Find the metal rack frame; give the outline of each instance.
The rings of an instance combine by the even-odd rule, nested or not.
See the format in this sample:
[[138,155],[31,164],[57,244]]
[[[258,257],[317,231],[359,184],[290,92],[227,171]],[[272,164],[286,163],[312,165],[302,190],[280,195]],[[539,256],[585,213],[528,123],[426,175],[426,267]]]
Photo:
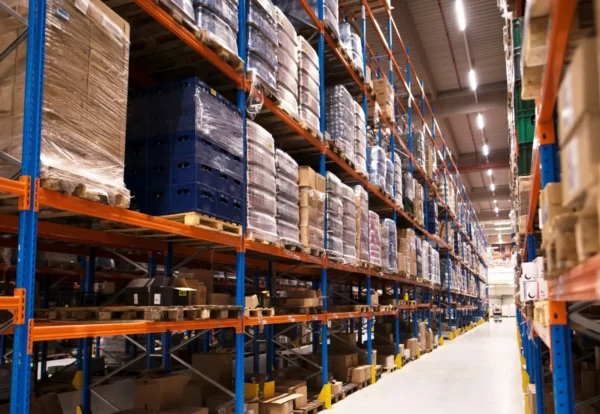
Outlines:
[[[85,298],[93,289],[95,256],[108,253],[94,250],[93,246],[127,248],[148,252],[147,276],[154,277],[158,260],[162,260],[166,275],[172,275],[175,256],[190,261],[203,257],[205,252],[192,248],[129,236],[38,221],[40,206],[47,207],[212,243],[236,250],[235,259],[227,254],[214,253],[221,262],[236,266],[236,305],[244,307],[246,271],[248,267],[268,269],[267,286],[273,293],[275,272],[301,272],[313,278],[313,288],[327,292],[328,270],[349,272],[364,276],[367,306],[371,304],[372,277],[392,284],[396,304],[405,286],[411,287],[414,301],[420,295],[428,302],[436,292],[437,310],[432,310],[429,306],[401,307],[394,312],[327,313],[327,297],[323,301],[324,314],[318,315],[293,315],[293,322],[311,324],[313,331],[313,349],[317,349],[321,335],[322,366],[327,366],[328,321],[350,318],[367,318],[366,332],[370,333],[375,316],[395,317],[395,348],[399,353],[400,317],[412,318],[416,328],[418,319],[427,319],[430,327],[433,313],[437,313],[440,332],[443,312],[448,315],[449,324],[464,328],[483,315],[482,301],[485,278],[451,250],[448,229],[450,221],[462,240],[470,244],[481,263],[485,264],[485,257],[479,253],[479,239],[486,243],[481,226],[476,222],[476,242],[469,237],[464,224],[467,214],[476,217],[424,90],[410,59],[409,49],[404,44],[386,1],[372,1],[371,4],[382,4],[387,14],[387,38],[378,26],[367,0],[360,1],[364,74],[367,67],[367,21],[371,22],[381,41],[390,65],[388,79],[393,86],[395,77],[408,94],[407,123],[410,137],[408,148],[399,136],[397,127],[403,107],[399,101],[395,107],[396,120],[381,120],[392,132],[392,162],[395,144],[399,144],[411,159],[411,171],[424,182],[424,200],[427,200],[427,186],[432,187],[437,202],[445,211],[446,233],[444,238],[431,234],[328,148],[324,141],[313,136],[266,96],[263,106],[320,152],[320,174],[326,174],[326,161],[331,161],[391,208],[395,223],[400,217],[422,235],[446,252],[448,271],[451,263],[462,263],[465,272],[476,276],[476,296],[450,290],[450,276],[446,289],[399,277],[286,250],[246,239],[245,206],[241,237],[187,225],[62,194],[41,188],[39,182],[39,168],[44,60],[46,0],[29,0],[28,35],[22,165],[22,176],[19,182],[0,178],[0,191],[19,196],[19,217],[0,215],[0,231],[18,234],[18,260],[15,297],[0,298],[0,308],[14,310],[12,325],[5,327],[3,334],[14,334],[11,400],[10,414],[22,413],[29,406],[31,366],[34,344],[59,339],[79,339],[82,400],[81,413],[90,413],[92,388],[98,383],[91,383],[90,363],[93,337],[122,335],[144,352],[149,367],[153,365],[155,335],[161,333],[163,368],[169,371],[173,348],[169,346],[171,331],[200,331],[189,339],[210,338],[209,329],[232,328],[236,329],[235,354],[244,356],[246,327],[290,322],[289,316],[172,322],[145,322],[65,325],[33,322],[33,296],[36,271],[36,252],[38,237],[79,243],[82,247],[61,248],[75,250],[87,256],[82,290]],[[137,5],[231,80],[237,86],[237,104],[243,115],[243,187],[245,192],[246,117],[245,108],[246,94],[251,88],[250,81],[197,39],[152,0],[133,0]],[[320,88],[321,102],[325,101],[325,47],[330,48],[362,91],[365,115],[369,104],[375,102],[366,84],[357,76],[323,23],[324,2],[320,0],[317,17],[305,0],[299,0],[317,29],[321,84]],[[432,143],[443,168],[444,194],[440,193],[412,156],[412,125],[413,109]],[[244,396],[244,358],[236,358],[235,373],[235,412],[243,412]],[[246,55],[246,0],[239,0],[238,55]],[[392,51],[394,34],[407,59],[406,76],[396,63]],[[454,215],[447,204],[447,192],[450,185],[466,206]],[[331,391],[326,370],[321,373],[324,386],[319,398],[330,408]],[[273,329],[267,329],[267,359],[274,362]],[[134,334],[147,334],[147,349],[127,336]],[[411,76],[420,89],[422,99],[419,106],[411,88]],[[271,256],[269,261],[246,257],[247,250]],[[371,364],[372,334],[367,336],[368,363]],[[325,109],[321,106],[321,134],[325,135]],[[297,261],[298,265],[274,263],[278,258]],[[441,297],[447,289],[447,309],[443,311]],[[60,250],[61,247],[39,243],[39,247]],[[427,113],[431,118],[431,128],[426,121]],[[47,354],[42,350],[42,367]],[[441,143],[442,152],[437,148],[436,141]]]

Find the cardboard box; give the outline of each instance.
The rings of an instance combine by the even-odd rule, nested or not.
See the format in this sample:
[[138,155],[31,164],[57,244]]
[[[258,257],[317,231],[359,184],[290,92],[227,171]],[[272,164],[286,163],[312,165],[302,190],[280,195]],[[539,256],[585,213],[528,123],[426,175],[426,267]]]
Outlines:
[[379,294],[376,292],[372,293],[371,292],[370,298],[371,296],[371,306],[374,306],[379,305]]
[[551,224],[554,218],[558,215],[570,211],[567,209],[562,207],[562,186],[560,182],[556,183],[547,183],[544,189],[540,193],[541,225]]
[[328,355],[332,365],[329,370],[333,373],[334,378],[340,381],[345,382],[349,382],[349,370],[354,367],[358,365],[358,353],[350,353],[346,354],[334,354]]
[[526,262],[522,263],[522,267],[521,280],[528,281],[535,281],[538,279],[539,273],[536,260],[532,262]]
[[596,41],[594,37],[580,39],[560,86],[558,97],[559,137],[561,147],[568,142],[584,113],[594,113],[600,111],[600,100],[598,82],[598,75],[596,49]]
[[434,338],[433,334],[432,329],[427,329],[426,333],[425,334],[425,349],[429,351],[433,350]]
[[298,166],[298,181],[299,187],[308,187],[316,190],[320,192],[325,192],[326,186],[326,182],[325,177],[317,173],[311,168],[307,166]]
[[377,358],[377,365],[380,365],[385,368],[386,367],[391,367],[395,366],[395,355],[383,355],[379,352],[378,351]]
[[347,352],[352,350],[357,347],[357,340],[356,333],[352,332],[339,332],[329,336],[330,343],[329,348],[332,352],[340,351],[341,352]]
[[190,301],[189,300],[190,305],[203,305],[207,304],[207,288],[199,280],[193,279],[185,279],[185,280],[189,287],[194,289],[195,291],[189,293]]
[[[361,352],[359,352],[359,356],[358,363],[361,365],[368,365],[368,352],[365,350],[363,350],[361,348]],[[377,361],[377,351],[376,349],[372,349],[372,355],[371,357],[372,365],[376,365]]]
[[407,340],[406,349],[407,347],[410,352],[410,358],[417,357],[418,353],[418,339],[416,338],[411,338]]
[[231,305],[235,304],[235,300],[231,295],[227,294],[216,293],[212,293],[210,296],[211,299],[209,304],[214,305]]
[[597,133],[600,129],[600,114],[594,113],[585,113],[582,118],[574,129],[570,137],[566,143],[561,142],[561,148],[560,155],[562,179],[562,195],[563,207],[577,207],[580,200],[586,189],[590,188],[597,183],[597,165],[600,161],[600,141],[597,136]]
[[190,379],[189,377],[182,375],[168,375],[166,376],[145,376],[138,379],[134,380],[134,408],[143,409],[150,411],[159,411],[182,405],[185,386]]
[[299,394],[283,394],[278,396],[277,396],[259,403],[259,414],[292,414],[294,407],[294,400],[303,396]]
[[[194,354],[192,358],[192,366],[209,378],[224,386],[228,387],[233,384],[233,365],[234,355],[232,354],[202,353],[200,354]],[[193,379],[201,381],[204,379],[195,373]]]
[[356,383],[361,383],[367,381],[371,379],[371,365],[361,365],[363,366],[358,366],[350,369],[349,375],[349,382]]
[[331,382],[331,392],[332,396],[334,396],[338,394],[342,391],[343,383],[335,380]]
[[304,291],[298,291],[288,292],[288,295],[289,296],[278,302],[279,306],[283,308],[302,308],[320,306],[322,305],[322,294],[320,290],[306,290]]
[[257,295],[252,295],[250,296],[246,296],[245,299],[245,308],[248,309],[253,309],[259,306],[260,304]]
[[203,380],[190,380],[185,386],[184,390],[183,401],[184,405],[194,405],[207,406],[207,398],[211,395],[213,395],[219,392],[217,387]]
[[112,294],[116,293],[116,282],[104,281],[102,282],[96,282],[94,285],[94,291],[95,293],[108,294]]
[[525,301],[535,300],[539,299],[538,290],[538,280],[532,281],[528,281],[521,279],[520,282],[520,298],[521,302],[527,302]]
[[537,414],[537,411],[536,388],[535,384],[528,384],[527,389],[527,396],[529,403],[529,412],[532,414]]
[[280,393],[284,393],[301,395],[294,400],[294,408],[298,409],[307,405],[307,386],[306,381],[298,380],[287,380],[280,382],[276,382],[275,387],[275,391]]

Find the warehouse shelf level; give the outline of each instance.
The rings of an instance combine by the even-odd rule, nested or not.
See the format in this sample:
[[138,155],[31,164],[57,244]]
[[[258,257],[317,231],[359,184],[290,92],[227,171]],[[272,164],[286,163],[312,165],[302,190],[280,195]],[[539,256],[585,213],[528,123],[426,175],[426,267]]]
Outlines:
[[[41,359],[43,377],[48,357],[46,346],[47,341],[78,339],[79,369],[82,377],[80,413],[89,414],[94,391],[91,376],[92,341],[100,337],[121,336],[146,354],[148,368],[153,366],[152,358],[162,357],[162,368],[170,372],[172,362],[189,368],[190,364],[177,356],[175,351],[202,341],[207,351],[214,331],[233,330],[235,355],[235,387],[226,394],[233,396],[235,412],[245,412],[244,359],[247,335],[251,337],[255,368],[258,364],[260,330],[263,334],[269,374],[275,360],[286,355],[276,353],[275,327],[290,323],[309,328],[314,354],[320,354],[320,367],[328,366],[328,351],[329,325],[342,326],[350,332],[368,333],[365,347],[368,366],[377,364],[372,358],[374,320],[394,325],[393,342],[396,357],[400,348],[400,320],[412,324],[415,338],[419,336],[419,320],[430,329],[437,323],[437,336],[451,338],[472,328],[483,316],[484,285],[487,281],[485,249],[488,245],[428,100],[386,1],[362,1],[350,7],[360,25],[361,63],[353,62],[343,47],[338,34],[324,17],[324,1],[297,0],[310,22],[312,44],[318,57],[320,111],[318,131],[290,114],[264,85],[258,86],[246,67],[249,0],[240,0],[237,5],[237,50],[233,51],[208,40],[207,31],[191,24],[170,1],[134,0],[130,2],[105,1],[107,8],[131,23],[131,55],[138,65],[127,68],[131,84],[147,88],[178,77],[160,66],[161,58],[171,61],[174,55],[153,43],[158,38],[168,39],[181,56],[177,61],[224,94],[235,99],[242,122],[241,231],[227,231],[182,223],[164,217],[125,209],[44,188],[40,180],[44,87],[44,48],[54,47],[46,40],[47,3],[43,0],[31,0],[29,4],[22,167],[19,181],[0,177],[0,191],[17,199],[14,210],[0,214],[0,232],[14,237],[0,240],[1,247],[18,249],[18,267],[4,266],[4,272],[15,275],[16,288],[12,296],[0,297],[0,308],[13,311],[12,325],[3,327],[3,335],[13,335],[11,414],[29,405],[32,359]],[[337,174],[343,183],[359,184],[368,194],[368,208],[393,222],[394,229],[411,229],[445,260],[444,284],[423,279],[423,274],[410,275],[377,267],[343,263],[327,255],[316,255],[251,238],[247,224],[248,116],[247,100],[258,99],[263,108],[254,120],[273,135],[275,143],[299,162],[315,167],[323,177],[329,171]],[[131,263],[149,279],[161,273],[170,278],[180,269],[212,269],[235,274],[233,281],[215,282],[215,286],[235,293],[235,304],[240,310],[240,317],[210,318],[201,320],[60,322],[34,318],[34,293],[36,280],[50,287],[49,279],[80,279],[79,292],[84,300],[92,296],[94,281],[139,280],[139,273],[96,270],[98,258],[118,259]],[[326,86],[336,84],[335,77],[342,80],[364,112],[364,131],[378,140],[373,146],[389,146],[393,166],[396,147],[409,162],[411,175],[422,189],[423,212],[408,211],[396,201],[396,180],[391,194],[369,180],[370,166],[367,162],[365,176],[328,141],[325,116]],[[265,289],[274,298],[276,291],[323,291],[319,312],[279,314],[262,317],[244,316],[246,285],[252,290]],[[369,108],[378,108],[377,96],[365,75],[368,69],[380,79],[404,89],[408,96],[408,108],[399,98],[392,101],[392,114],[378,113],[380,121],[371,123]],[[36,251],[76,255],[83,259],[80,270],[69,271],[36,265]],[[413,135],[418,121],[439,163],[428,172],[413,152]],[[329,284],[347,285],[351,303],[365,305],[368,311],[336,311],[327,293]],[[390,64],[389,74],[381,73],[365,52],[382,48]],[[428,228],[427,202],[433,202],[444,225],[443,233]],[[329,370],[321,370],[320,383],[323,387],[319,398],[328,409],[331,405]],[[155,38],[148,42],[148,57],[138,49],[140,27]],[[394,304],[378,312],[371,295],[379,291]],[[395,61],[391,45],[397,42],[406,56],[406,71]],[[371,9],[383,5],[388,35],[383,32]],[[367,45],[367,22],[375,32],[382,45]],[[304,288],[277,285],[276,280],[289,278],[303,284]],[[466,279],[466,290],[451,284],[452,275]],[[172,333],[185,332],[185,340],[172,347]],[[415,97],[410,86],[417,84],[422,98]],[[160,334],[161,355],[154,351],[158,339]],[[442,317],[448,320],[448,332],[442,328]],[[146,345],[141,345],[134,335],[145,337]],[[466,258],[464,246],[468,246],[473,256]],[[194,373],[206,377],[193,366]],[[339,7],[349,10],[342,0]]]

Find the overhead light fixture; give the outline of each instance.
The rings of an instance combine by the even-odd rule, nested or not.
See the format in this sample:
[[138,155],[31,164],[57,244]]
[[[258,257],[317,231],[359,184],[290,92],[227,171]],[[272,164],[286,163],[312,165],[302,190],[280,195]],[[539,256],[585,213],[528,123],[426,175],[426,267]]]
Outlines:
[[492,191],[495,191],[495,185],[493,182],[490,186],[490,190]]
[[494,203],[497,204],[497,200],[495,199],[494,198]]
[[496,230],[500,231],[505,230],[507,231],[510,230],[512,229],[509,227],[505,227],[501,228],[497,228]]
[[469,80],[470,88],[474,91],[476,90],[478,85],[476,75],[474,69],[470,69],[468,76]]
[[486,144],[484,144],[482,148],[482,151],[485,156],[489,155],[489,146]]
[[494,226],[503,226],[510,225],[511,223],[511,221],[496,221],[495,223],[494,221]]
[[499,212],[499,208],[496,206],[494,209],[495,213],[498,214]]
[[501,240],[502,238],[500,232],[498,235],[498,240]]
[[492,173],[492,169],[488,169],[487,171],[487,175],[491,177],[493,172]]
[[478,114],[476,118],[477,125],[480,130],[484,129],[484,119],[481,113],[478,113]]
[[455,9],[457,16],[458,24],[459,28],[461,31],[465,31],[466,27],[466,18],[464,6],[462,0],[456,0],[455,5]]

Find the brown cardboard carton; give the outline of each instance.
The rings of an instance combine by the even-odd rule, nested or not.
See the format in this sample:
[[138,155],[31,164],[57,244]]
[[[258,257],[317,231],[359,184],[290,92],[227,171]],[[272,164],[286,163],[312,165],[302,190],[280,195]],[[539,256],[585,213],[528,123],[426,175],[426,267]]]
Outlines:
[[[360,350],[363,352],[359,352],[358,357],[359,355],[358,363],[361,365],[367,365],[368,363],[368,352],[364,350]],[[377,363],[377,351],[376,349],[372,349],[372,365],[376,365]]]
[[275,392],[301,395],[298,397],[294,400],[294,408],[298,409],[307,405],[307,386],[306,381],[298,380],[284,380],[286,381],[276,382],[275,387]]
[[571,61],[567,69],[559,90],[558,98],[559,138],[561,147],[567,143],[584,113],[595,113],[600,111],[600,102],[596,50],[596,39],[592,37],[580,39]]
[[134,381],[134,408],[143,409],[151,411],[158,411],[182,405],[185,386],[189,380],[189,377],[181,375],[155,376],[145,376]]
[[161,410],[158,414],[209,414],[209,409],[205,407],[183,406],[172,408],[165,410]]
[[185,279],[189,287],[195,289],[195,291],[190,293],[190,305],[203,305],[207,304],[207,288],[199,280],[193,279]]
[[385,368],[386,367],[393,367],[395,364],[395,357],[392,353],[392,355],[381,355],[378,351],[377,358],[377,365],[380,365]]
[[329,349],[333,352],[338,351],[343,352],[347,352],[356,348],[356,333],[352,332],[340,332],[329,337],[330,341]]
[[561,141],[561,149],[560,154],[562,178],[562,195],[563,207],[574,207],[578,205],[585,190],[597,182],[597,165],[600,161],[600,141],[597,136],[597,133],[600,129],[600,114],[585,113],[582,118],[574,129],[568,141],[564,145]]
[[294,407],[294,400],[303,396],[299,394],[283,394],[259,403],[259,414],[292,414]]
[[230,305],[234,304],[234,299],[231,295],[227,294],[216,293],[212,293],[210,296],[211,300],[209,304],[214,305]]
[[338,394],[342,391],[343,383],[335,380],[331,382],[331,392],[332,396],[334,396]]
[[426,333],[425,334],[425,349],[429,351],[433,350],[433,340],[434,336],[432,330],[433,329],[427,329]]
[[379,294],[376,292],[372,293],[371,294],[371,306],[374,306],[379,305]]
[[361,365],[363,366],[358,366],[350,369],[349,377],[349,381],[353,383],[361,383],[367,381],[371,378],[371,365]]
[[549,224],[550,226],[554,218],[558,215],[570,211],[567,209],[562,207],[562,186],[560,182],[556,183],[547,183],[544,189],[540,193],[540,208],[542,225]]
[[299,187],[308,187],[316,190],[320,192],[325,192],[325,177],[315,172],[312,168],[305,166],[299,166],[298,169],[298,174],[299,178],[298,181]]
[[[205,353],[194,354],[192,358],[192,366],[209,378],[224,386],[230,387],[233,382],[233,364],[234,354]],[[203,378],[196,374],[194,374],[194,379],[202,381]]]
[[358,365],[358,353],[349,353],[347,354],[332,354],[328,356],[332,364],[331,370],[335,379],[344,382],[349,382],[349,369]]
[[218,388],[211,384],[207,382],[198,380],[190,380],[186,385],[184,389],[183,404],[186,405],[198,405],[205,406],[207,403],[207,397],[216,393],[218,393]]
[[537,413],[536,396],[536,388],[535,384],[528,384],[527,389],[527,395],[529,403],[529,411],[531,414],[535,414]]
[[418,339],[416,338],[411,338],[407,340],[407,348],[409,349],[411,358],[416,357],[418,353]]
[[326,178],[320,174],[316,172],[315,179],[315,189],[320,192],[324,193],[326,190]]
[[179,278],[185,278],[187,282],[191,279],[197,280],[200,284],[206,286],[206,304],[212,304],[212,297],[214,289],[214,276],[212,270],[200,269],[193,269],[191,270],[183,270],[179,272]]
[[258,296],[256,295],[245,296],[245,308],[248,309],[253,309],[259,306],[259,303]]

